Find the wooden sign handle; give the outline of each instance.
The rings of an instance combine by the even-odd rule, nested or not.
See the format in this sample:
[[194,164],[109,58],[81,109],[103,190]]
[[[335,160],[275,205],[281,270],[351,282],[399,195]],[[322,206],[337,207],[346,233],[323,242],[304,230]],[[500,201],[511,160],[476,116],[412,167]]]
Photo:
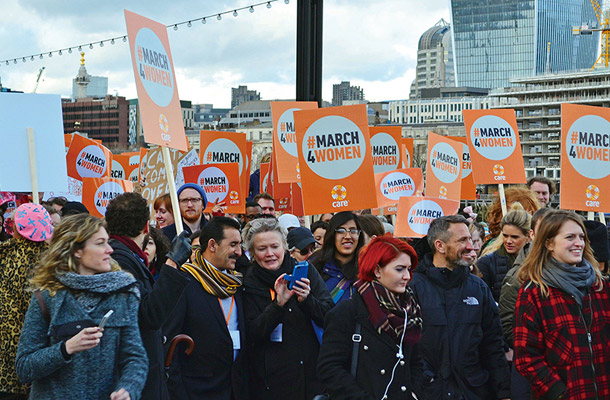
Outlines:
[[34,132],[33,128],[27,128],[27,133],[28,147],[30,167],[30,172],[32,192],[32,198],[34,203],[39,204],[40,202],[39,194],[38,189],[37,172],[36,159],[35,149]]
[[505,195],[504,188],[504,184],[500,183],[498,185],[500,200],[501,205],[502,213],[503,216],[507,214],[507,208]]
[[166,173],[166,177],[168,184],[171,202],[173,211],[176,230],[176,234],[178,235],[184,230],[183,227],[178,198],[174,178],[173,168],[168,147],[162,145],[162,154],[164,162]]

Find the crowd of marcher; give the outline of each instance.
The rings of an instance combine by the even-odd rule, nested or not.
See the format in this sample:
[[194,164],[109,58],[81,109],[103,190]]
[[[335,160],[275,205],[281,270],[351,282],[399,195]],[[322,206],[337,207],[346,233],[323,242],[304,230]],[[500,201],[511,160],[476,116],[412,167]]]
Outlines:
[[[497,198],[485,213],[474,214],[472,206],[432,221],[424,239],[394,238],[392,220],[363,209],[308,217],[276,213],[275,200],[265,192],[252,196],[242,215],[226,214],[222,203],[215,204],[210,214],[204,212],[209,199],[199,185],[187,184],[178,189],[178,206],[184,229],[179,235],[169,195],[161,196],[150,206],[139,193],[124,193],[109,202],[104,219],[95,218],[82,204],[55,197],[40,205],[29,202],[26,196],[0,193],[2,224],[0,242],[0,399],[219,399],[420,399],[486,400],[491,399],[610,399],[610,284],[607,279],[610,250],[606,225],[549,206],[555,188],[550,180],[537,176],[525,185],[506,189],[506,214]],[[5,219],[6,201],[15,203],[15,211]]]

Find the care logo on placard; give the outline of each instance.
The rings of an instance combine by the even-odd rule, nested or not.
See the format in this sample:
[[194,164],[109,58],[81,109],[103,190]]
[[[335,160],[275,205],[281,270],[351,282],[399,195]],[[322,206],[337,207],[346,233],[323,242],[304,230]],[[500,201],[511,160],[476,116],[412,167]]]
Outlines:
[[220,163],[232,163],[237,162],[239,165],[240,177],[244,169],[244,162],[239,147],[231,140],[224,138],[219,138],[210,143],[206,149],[203,156],[203,164]]
[[443,185],[441,185],[439,189],[439,197],[442,198],[446,198],[448,191],[447,187],[446,187]]
[[283,207],[286,207],[288,203],[288,198],[281,198],[279,201],[279,205]]
[[138,31],[135,41],[135,46],[137,50],[136,63],[139,77],[146,91],[151,100],[160,107],[165,107],[170,104],[174,94],[174,85],[170,61],[167,51],[158,37],[150,28],[143,28]]
[[588,200],[584,203],[588,206],[597,207],[599,207],[600,204],[598,200],[600,196],[600,189],[595,185],[591,184],[586,188],[585,193],[586,196]]
[[462,160],[463,158],[462,167],[462,177],[463,179],[469,176],[472,172],[472,165],[471,161],[469,148],[468,145],[467,145],[463,143],[463,153]]
[[76,159],[76,169],[78,173],[82,178],[89,177],[95,178],[103,176],[105,174],[107,167],[107,160],[104,152],[100,147],[93,145],[89,145],[81,150]]
[[168,134],[169,128],[169,124],[166,116],[162,113],[159,116],[159,126],[162,132],[161,137],[162,139],[167,141],[171,141],[171,135]]
[[115,182],[105,182],[97,189],[94,196],[94,200],[95,206],[97,210],[101,215],[105,215],[108,204],[111,200],[124,193],[124,189],[119,183]]
[[333,115],[321,118],[314,122],[305,133],[302,145],[304,150],[306,163],[316,175],[326,179],[343,179],[355,173],[361,166],[365,156],[366,144],[364,135],[355,123],[345,117]]
[[239,200],[239,193],[237,191],[233,190],[231,190],[229,194],[231,200]]
[[566,140],[566,144],[567,156],[570,163],[578,173],[587,178],[592,179],[601,179],[610,175],[610,122],[600,116],[594,115],[586,115],[577,119],[569,128]]
[[499,181],[506,180],[506,178],[504,175],[505,171],[503,165],[499,164],[494,164],[493,168],[494,180]]
[[299,108],[292,108],[283,112],[278,121],[278,125],[276,128],[276,134],[280,144],[285,151],[294,157],[298,157],[296,141],[296,135],[294,125],[294,111],[299,111]]
[[385,176],[380,183],[380,189],[382,194],[387,198],[393,200],[398,201],[400,197],[405,197],[412,196],[415,191],[415,182],[409,175],[403,172],[393,172]]
[[338,207],[347,206],[348,204],[348,200],[345,200],[347,196],[347,190],[344,186],[340,185],[336,185],[332,188],[331,192],[331,196],[334,201],[332,202],[332,206],[334,207]]
[[[217,201],[223,201],[226,197],[229,191],[229,185],[227,176],[220,168],[214,167],[210,167],[203,170],[198,177],[197,182],[204,190],[206,194],[209,203],[214,203]],[[231,200],[231,204],[235,204],[235,201]]]
[[411,230],[419,234],[426,235],[428,231],[430,223],[435,219],[442,217],[444,214],[441,206],[436,202],[429,200],[421,200],[412,206],[408,213],[408,223]]
[[373,164],[375,173],[379,173],[393,170],[398,168],[399,152],[399,145],[390,134],[384,132],[380,132],[371,137],[371,144]]
[[479,117],[473,124],[470,133],[470,138],[475,150],[484,157],[490,160],[502,160],[507,158],[512,154],[516,147],[517,138],[515,132],[508,122],[498,116],[490,115]]
[[439,142],[432,148],[430,164],[434,174],[441,182],[448,183],[454,182],[459,176],[460,161],[457,153],[453,147],[449,144],[444,142]]

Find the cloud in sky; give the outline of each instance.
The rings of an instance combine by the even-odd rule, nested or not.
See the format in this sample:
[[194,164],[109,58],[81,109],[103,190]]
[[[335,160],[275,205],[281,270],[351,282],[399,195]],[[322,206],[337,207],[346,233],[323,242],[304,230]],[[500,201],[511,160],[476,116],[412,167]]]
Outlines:
[[[296,0],[292,0],[287,6],[283,1],[273,2],[271,9],[258,6],[253,14],[242,10],[237,17],[227,14],[219,21],[211,17],[205,25],[195,21],[190,29],[183,25],[176,31],[168,29],[180,98],[198,103],[212,103],[217,107],[230,107],[230,88],[242,84],[260,92],[263,99],[287,99],[295,97],[296,53]],[[164,24],[176,23],[249,5],[258,2],[241,0],[195,3],[184,0],[177,0],[171,3],[154,0],[143,2],[132,0],[121,2],[120,6],[111,1],[93,3],[74,0],[51,2],[47,0],[9,0],[3,3],[3,23],[0,27],[0,60],[19,57],[18,64],[0,65],[0,76],[4,86],[29,92],[33,89],[39,68],[46,67],[38,93],[58,93],[65,97],[71,96],[72,80],[78,72],[80,56],[76,50],[69,54],[47,56],[49,51],[126,34],[123,7]],[[368,101],[407,98],[410,84],[414,77],[418,41],[421,34],[441,18],[449,19],[448,0],[431,0],[424,2],[409,0],[388,0],[381,2],[358,0],[328,0],[324,2],[323,51],[323,98],[329,102],[332,97],[332,84],[347,80],[362,87]],[[130,98],[137,97],[128,44],[118,40],[113,46],[106,42],[105,47],[84,48],[88,74],[109,77],[109,91]],[[44,58],[23,63],[20,57],[45,52]]]

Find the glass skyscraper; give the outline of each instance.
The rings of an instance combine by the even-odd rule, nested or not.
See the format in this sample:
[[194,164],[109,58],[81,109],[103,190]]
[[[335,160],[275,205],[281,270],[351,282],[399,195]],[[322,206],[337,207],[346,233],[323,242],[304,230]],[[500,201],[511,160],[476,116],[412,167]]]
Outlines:
[[[572,36],[572,27],[581,24],[598,25],[590,0],[450,0],[454,46],[453,45],[457,85],[470,87],[495,88],[510,86],[509,78],[531,76],[549,71],[554,72],[577,70],[592,67],[597,57],[599,46],[599,33],[595,33],[591,36]],[[547,45],[550,41],[550,49],[547,62]]]

